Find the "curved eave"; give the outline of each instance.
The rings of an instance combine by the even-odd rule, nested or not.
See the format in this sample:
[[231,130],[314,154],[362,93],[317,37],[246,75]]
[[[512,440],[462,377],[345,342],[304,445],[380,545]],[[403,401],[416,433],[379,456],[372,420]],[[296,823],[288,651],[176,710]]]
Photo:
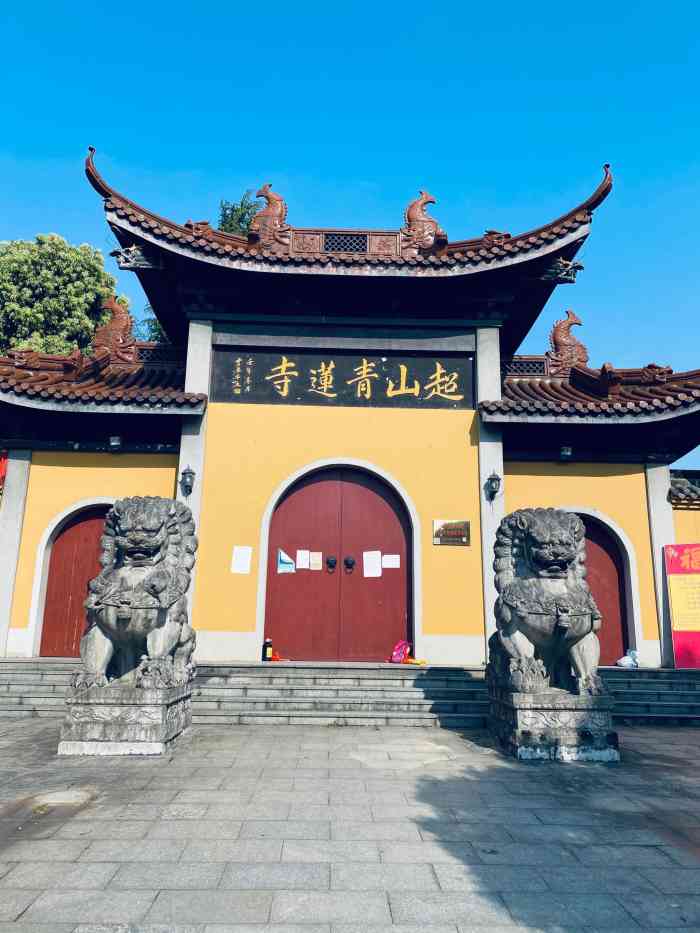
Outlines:
[[135,404],[113,402],[106,399],[99,401],[62,400],[56,401],[49,398],[31,397],[17,394],[11,391],[0,390],[0,402],[15,406],[39,410],[72,413],[105,415],[106,414],[157,415],[174,415],[181,416],[202,415],[206,407],[206,400],[186,405],[149,403]]
[[[557,219],[535,229],[519,234],[510,236],[506,244],[538,238],[552,234],[557,234],[559,228],[565,227],[573,221],[590,222],[594,210],[603,203],[612,190],[613,178],[609,163],[605,163],[603,167],[603,179],[593,193],[579,205]],[[478,248],[484,241],[484,237],[473,240],[456,241],[450,244],[447,249],[452,252],[462,250]]]
[[434,257],[420,262],[411,260],[397,264],[380,261],[370,261],[362,257],[351,263],[335,264],[333,258],[309,260],[300,257],[253,250],[224,250],[222,254],[210,248],[192,243],[174,243],[155,231],[147,230],[123,217],[119,217],[116,211],[106,206],[106,217],[115,234],[122,231],[165,252],[222,268],[227,268],[256,273],[296,274],[322,276],[345,276],[411,278],[444,278],[457,277],[527,265],[567,251],[571,255],[576,253],[590,232],[590,224],[586,223],[565,236],[522,253],[495,258],[485,257],[470,263],[461,263],[455,258],[438,259]]
[[448,245],[441,254],[407,259],[400,257],[369,257],[363,254],[351,255],[323,254],[303,255],[253,246],[245,238],[210,229],[205,236],[198,235],[190,228],[173,222],[141,207],[109,186],[94,166],[94,150],[91,146],[84,168],[90,184],[105,200],[105,209],[110,225],[170,253],[180,255],[217,266],[256,272],[300,273],[320,276],[331,275],[412,277],[453,277],[521,265],[568,250],[569,257],[576,252],[590,231],[592,212],[608,195],[613,184],[608,164],[604,168],[604,180],[587,200],[555,221],[525,233],[505,239],[483,238],[458,241]]
[[506,424],[511,423],[526,424],[564,424],[568,425],[583,424],[601,426],[656,424],[700,413],[700,403],[678,409],[655,413],[626,413],[614,410],[591,413],[572,411],[555,411],[538,413],[530,412],[488,412],[485,407],[489,405],[496,405],[501,403],[488,401],[480,404],[479,411],[481,419],[486,423]]

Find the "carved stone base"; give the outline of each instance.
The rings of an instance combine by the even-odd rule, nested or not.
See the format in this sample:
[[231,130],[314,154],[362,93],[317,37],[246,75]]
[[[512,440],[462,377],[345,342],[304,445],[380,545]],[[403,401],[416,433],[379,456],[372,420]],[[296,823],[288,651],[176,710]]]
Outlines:
[[187,684],[164,688],[139,688],[117,685],[104,687],[70,688],[66,696],[67,714],[62,725],[58,750],[58,755],[161,755],[179,734],[190,726],[192,718],[191,705],[192,685]]
[[513,693],[492,687],[490,691],[489,730],[503,753],[521,760],[584,761],[616,762],[620,760],[617,735],[612,724],[613,697],[607,696],[575,696],[563,690],[551,689],[538,694]]

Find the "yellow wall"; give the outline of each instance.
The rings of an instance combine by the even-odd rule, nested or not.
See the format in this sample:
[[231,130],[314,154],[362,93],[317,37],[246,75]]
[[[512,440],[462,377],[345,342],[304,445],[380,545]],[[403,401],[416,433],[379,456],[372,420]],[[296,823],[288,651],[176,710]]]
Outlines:
[[[255,631],[260,533],[263,513],[275,489],[293,473],[320,459],[349,458],[367,461],[394,477],[413,501],[421,522],[423,629],[424,634],[483,634],[483,618],[478,490],[478,439],[474,412],[336,408],[329,412],[317,407],[211,404],[208,409],[202,509],[193,616],[196,629],[246,632]],[[433,547],[432,520],[436,518],[465,518],[471,521],[471,547]],[[229,569],[234,544],[254,546],[253,563],[250,575],[232,574]]]
[[696,543],[700,542],[700,509],[690,509],[674,508],[673,513],[676,543]]
[[11,628],[25,628],[28,624],[38,545],[47,527],[62,512],[76,502],[94,497],[119,497],[131,495],[159,495],[169,497],[174,496],[177,471],[177,458],[169,455],[94,454],[82,453],[49,453],[35,452],[32,458],[20,549],[19,562],[12,607]]
[[659,638],[653,574],[651,543],[647,509],[645,474],[643,465],[570,464],[550,463],[523,463],[507,462],[505,466],[505,500],[507,513],[525,507],[552,507],[573,506],[588,507],[607,515],[624,531],[634,547],[639,577],[642,628],[645,639],[654,640]]

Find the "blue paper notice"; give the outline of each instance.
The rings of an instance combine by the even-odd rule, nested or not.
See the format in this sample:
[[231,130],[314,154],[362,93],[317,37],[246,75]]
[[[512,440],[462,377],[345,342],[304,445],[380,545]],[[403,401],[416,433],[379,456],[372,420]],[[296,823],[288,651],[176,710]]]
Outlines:
[[277,574],[290,573],[295,573],[295,561],[281,549],[278,548],[277,555]]

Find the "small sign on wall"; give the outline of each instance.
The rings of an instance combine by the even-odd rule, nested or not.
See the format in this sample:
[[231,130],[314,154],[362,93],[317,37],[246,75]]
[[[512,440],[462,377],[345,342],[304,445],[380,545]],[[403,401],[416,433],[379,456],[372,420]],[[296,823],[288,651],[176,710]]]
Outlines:
[[468,520],[457,520],[435,519],[433,522],[433,545],[462,546],[470,546],[470,524]]

